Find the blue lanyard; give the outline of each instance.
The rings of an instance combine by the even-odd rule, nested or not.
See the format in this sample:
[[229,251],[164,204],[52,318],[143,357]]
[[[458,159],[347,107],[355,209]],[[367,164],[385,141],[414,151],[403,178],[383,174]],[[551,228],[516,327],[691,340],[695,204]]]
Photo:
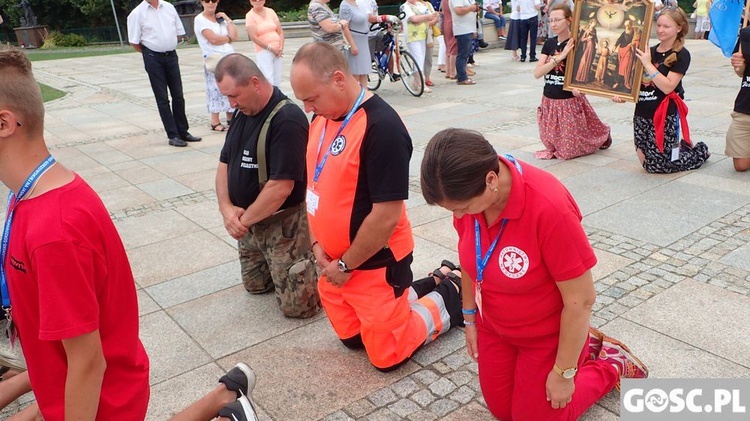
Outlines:
[[[491,244],[486,254],[482,258],[482,253],[480,231],[480,225],[477,219],[474,217],[475,235],[476,265],[477,271],[476,283],[477,282],[479,288],[483,280],[483,274],[488,262],[496,247],[503,233],[508,221],[506,217],[502,220],[500,229],[494,240]],[[503,156],[514,164],[521,175],[523,174],[522,168],[512,155],[506,154]]]
[[[365,93],[365,89],[363,86],[356,101],[347,114],[342,124],[333,139],[337,138],[349,122],[363,100]],[[332,140],[331,144],[324,154],[323,158],[316,166],[313,179],[313,183],[317,183],[324,166],[329,156],[331,149],[334,143]],[[317,156],[319,156],[324,140],[327,124],[324,123],[322,131],[320,136]]]
[[55,159],[50,155],[30,174],[20,189],[16,197],[12,191],[8,194],[6,217],[2,239],[0,246],[0,293],[2,296],[2,307],[6,310],[10,308],[10,299],[7,282],[7,277],[5,268],[5,264],[9,243],[11,229],[15,207],[26,195],[43,174],[55,163]]

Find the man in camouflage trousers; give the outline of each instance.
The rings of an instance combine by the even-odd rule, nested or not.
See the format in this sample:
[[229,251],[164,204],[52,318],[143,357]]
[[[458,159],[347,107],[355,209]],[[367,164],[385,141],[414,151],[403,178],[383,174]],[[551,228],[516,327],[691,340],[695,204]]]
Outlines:
[[[223,58],[216,67],[215,74],[219,89],[229,100],[231,106],[237,110],[231,123],[221,154],[216,179],[217,198],[227,232],[237,240],[244,287],[252,294],[260,294],[274,290],[281,310],[288,317],[307,318],[316,314],[320,308],[317,286],[317,277],[311,249],[305,205],[306,173],[305,157],[308,132],[308,123],[302,110],[288,99],[279,89],[268,82],[253,61],[240,54],[233,54]],[[267,119],[269,123],[265,129],[266,135],[261,139],[262,128]],[[258,161],[258,156],[265,156],[265,161]]]

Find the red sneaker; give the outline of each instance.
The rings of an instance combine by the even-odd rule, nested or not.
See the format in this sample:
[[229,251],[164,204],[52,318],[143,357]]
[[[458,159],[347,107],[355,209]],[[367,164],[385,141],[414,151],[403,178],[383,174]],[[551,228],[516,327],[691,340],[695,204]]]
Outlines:
[[593,327],[589,327],[589,332],[588,347],[590,360],[596,360],[599,356],[601,352],[602,348],[602,344],[605,336],[601,331]]
[[[616,340],[605,336],[603,343],[599,359],[613,365],[617,370],[621,378],[647,378],[649,373],[647,367],[636,357],[632,353],[627,346]],[[620,391],[620,382],[619,379],[615,387]]]

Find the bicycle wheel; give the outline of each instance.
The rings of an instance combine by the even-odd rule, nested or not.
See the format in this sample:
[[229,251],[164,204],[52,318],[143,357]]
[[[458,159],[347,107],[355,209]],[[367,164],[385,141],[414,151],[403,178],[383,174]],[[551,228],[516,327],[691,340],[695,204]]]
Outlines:
[[381,72],[376,62],[371,62],[371,71],[368,75],[368,79],[367,86],[368,90],[373,91],[377,90],[380,87],[382,79]]
[[421,96],[424,90],[424,80],[415,59],[409,52],[404,50],[399,53],[399,59],[401,78],[407,90],[413,95],[417,97]]

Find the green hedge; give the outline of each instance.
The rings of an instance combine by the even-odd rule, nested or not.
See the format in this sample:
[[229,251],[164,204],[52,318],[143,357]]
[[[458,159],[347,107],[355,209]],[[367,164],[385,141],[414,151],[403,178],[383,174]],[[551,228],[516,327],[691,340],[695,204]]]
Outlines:
[[61,47],[84,47],[87,43],[86,39],[82,36],[74,33],[68,34],[63,34],[53,30],[45,39],[44,45],[40,48],[47,49]]

